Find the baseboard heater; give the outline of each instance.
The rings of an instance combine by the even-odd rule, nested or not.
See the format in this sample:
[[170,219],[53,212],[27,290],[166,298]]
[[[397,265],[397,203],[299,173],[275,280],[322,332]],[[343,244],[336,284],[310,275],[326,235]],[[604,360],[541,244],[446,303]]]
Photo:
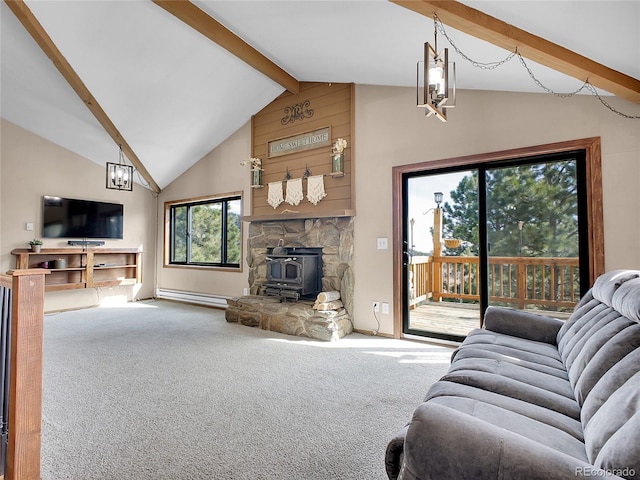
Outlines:
[[227,309],[227,303],[226,301],[228,297],[203,293],[180,291],[164,289],[156,289],[156,298],[180,301],[196,304],[204,305],[219,308]]

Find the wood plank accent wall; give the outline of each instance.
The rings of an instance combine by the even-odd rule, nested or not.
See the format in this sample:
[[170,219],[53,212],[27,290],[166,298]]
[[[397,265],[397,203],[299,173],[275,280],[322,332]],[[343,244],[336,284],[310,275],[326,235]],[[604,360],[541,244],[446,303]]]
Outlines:
[[[355,171],[354,138],[354,84],[301,83],[299,94],[284,93],[252,118],[252,157],[262,158],[263,172],[263,188],[252,188],[251,205],[251,215],[243,217],[245,221],[257,221],[277,219],[310,218],[318,218],[355,215],[354,188],[353,176]],[[268,158],[268,142],[321,129],[330,126],[332,144],[337,138],[345,138],[348,143],[345,153],[344,167],[345,175],[341,177],[330,177],[332,158],[330,145]],[[284,202],[275,209],[267,203],[268,182],[283,181],[288,169],[292,179],[303,177],[307,166],[313,175],[324,174],[324,183],[326,196],[315,206],[306,199],[307,182],[303,179],[303,191],[305,198],[297,206]],[[310,103],[309,107],[313,112],[313,116],[294,121],[283,126],[282,120],[286,115],[285,108],[307,101]],[[248,168],[247,175],[251,175]]]

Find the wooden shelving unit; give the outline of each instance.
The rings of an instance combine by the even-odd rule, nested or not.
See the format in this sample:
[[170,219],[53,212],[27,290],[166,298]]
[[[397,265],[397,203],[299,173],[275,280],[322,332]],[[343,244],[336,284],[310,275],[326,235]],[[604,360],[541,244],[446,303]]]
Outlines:
[[[135,284],[141,282],[141,265],[142,253],[139,249],[119,248],[55,248],[43,249],[37,253],[27,249],[14,249],[11,253],[16,256],[16,269],[42,268],[43,261],[49,263],[48,269],[51,273],[46,276],[45,291],[54,291]],[[55,260],[65,260],[65,268],[53,268]]]

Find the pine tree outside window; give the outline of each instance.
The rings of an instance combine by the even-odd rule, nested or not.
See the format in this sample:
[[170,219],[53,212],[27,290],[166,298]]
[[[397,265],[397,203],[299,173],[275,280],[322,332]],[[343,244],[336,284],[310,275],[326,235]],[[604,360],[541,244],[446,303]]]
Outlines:
[[169,205],[167,209],[169,224],[169,254],[168,263],[172,265],[189,265],[234,268],[239,268],[242,254],[241,205],[241,196],[231,196],[227,197],[201,200],[182,203],[176,202]]

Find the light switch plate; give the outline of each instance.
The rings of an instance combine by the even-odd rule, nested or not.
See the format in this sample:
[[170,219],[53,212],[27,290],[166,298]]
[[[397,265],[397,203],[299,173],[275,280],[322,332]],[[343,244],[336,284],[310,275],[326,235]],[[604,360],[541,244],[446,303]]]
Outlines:
[[388,249],[388,239],[385,237],[380,237],[378,238],[377,239],[377,249],[384,250]]

